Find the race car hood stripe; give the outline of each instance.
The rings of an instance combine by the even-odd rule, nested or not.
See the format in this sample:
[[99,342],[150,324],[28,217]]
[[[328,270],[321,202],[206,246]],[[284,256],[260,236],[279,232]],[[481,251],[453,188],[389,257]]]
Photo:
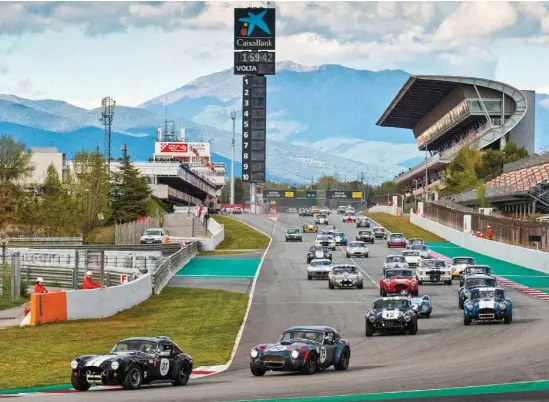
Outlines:
[[104,362],[108,360],[113,358],[115,356],[104,355],[103,356],[99,356],[91,360],[86,363],[86,366],[93,366],[98,367]]
[[479,309],[488,308],[493,309],[495,308],[495,304],[494,300],[480,300],[478,304],[479,305]]

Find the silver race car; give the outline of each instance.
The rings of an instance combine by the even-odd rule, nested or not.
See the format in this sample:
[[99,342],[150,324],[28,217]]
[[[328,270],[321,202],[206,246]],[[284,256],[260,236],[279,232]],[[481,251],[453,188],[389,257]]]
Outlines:
[[369,250],[366,246],[366,244],[362,241],[351,241],[345,251],[346,252],[346,256],[347,258],[356,257],[361,257],[368,258],[369,254]]
[[307,267],[307,280],[318,279],[328,279],[330,273],[333,267],[331,260],[327,259],[313,259]]
[[340,288],[351,288],[355,287],[358,289],[363,289],[363,278],[362,274],[358,271],[357,267],[353,265],[335,265],[329,275],[329,284],[328,282],[329,289]]
[[388,255],[385,260],[383,267],[383,272],[385,273],[387,269],[398,268],[408,269],[409,267],[408,263],[406,262],[406,258],[402,255]]
[[417,251],[421,257],[423,259],[427,259],[431,258],[431,256],[430,251],[426,245],[422,244],[410,244],[407,248],[408,250],[413,251]]

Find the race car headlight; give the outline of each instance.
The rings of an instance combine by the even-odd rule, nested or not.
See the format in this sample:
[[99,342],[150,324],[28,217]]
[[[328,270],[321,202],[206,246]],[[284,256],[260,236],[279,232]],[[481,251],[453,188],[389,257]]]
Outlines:
[[292,359],[297,359],[299,356],[299,351],[297,350],[293,350],[295,351],[292,351],[291,355]]
[[474,307],[473,304],[467,304],[467,306],[466,306],[469,311],[472,311]]
[[411,286],[416,286],[417,282],[414,280],[412,281],[411,282]]
[[387,286],[390,286],[391,282],[390,280],[386,280],[385,283]]
[[411,317],[407,315],[407,316],[404,317],[404,319],[407,323],[408,322],[411,320]]
[[505,302],[503,302],[499,304],[500,309],[505,310],[507,306]]
[[116,370],[119,368],[119,364],[118,361],[113,361],[111,364],[111,368],[112,370]]
[[413,310],[417,310],[418,309],[418,305],[417,304],[413,304],[412,307]]
[[75,358],[75,360],[72,360],[71,364],[71,368],[74,369],[78,368],[78,362]]
[[367,319],[371,322],[375,322],[376,320],[376,319],[375,315],[372,315]]
[[259,353],[258,352],[256,349],[253,349],[251,352],[251,357],[253,358],[257,358]]

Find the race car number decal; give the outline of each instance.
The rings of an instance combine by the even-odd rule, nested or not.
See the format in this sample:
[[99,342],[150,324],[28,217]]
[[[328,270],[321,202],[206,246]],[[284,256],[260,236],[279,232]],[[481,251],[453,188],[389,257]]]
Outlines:
[[323,345],[320,350],[320,362],[323,363],[326,361],[327,353],[326,349]]
[[273,346],[275,347],[268,349],[271,351],[285,351],[287,349],[286,346]]
[[169,360],[164,358],[162,358],[160,364],[160,374],[161,376],[165,376],[168,374],[169,368]]

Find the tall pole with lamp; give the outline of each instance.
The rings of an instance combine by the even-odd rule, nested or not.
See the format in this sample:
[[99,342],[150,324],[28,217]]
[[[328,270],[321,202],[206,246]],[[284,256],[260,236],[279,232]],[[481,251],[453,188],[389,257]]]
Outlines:
[[231,167],[230,200],[230,204],[234,205],[235,201],[235,147],[236,143],[235,138],[235,128],[236,112],[233,105],[233,109],[231,111],[231,117],[233,126],[232,145],[232,154]]

